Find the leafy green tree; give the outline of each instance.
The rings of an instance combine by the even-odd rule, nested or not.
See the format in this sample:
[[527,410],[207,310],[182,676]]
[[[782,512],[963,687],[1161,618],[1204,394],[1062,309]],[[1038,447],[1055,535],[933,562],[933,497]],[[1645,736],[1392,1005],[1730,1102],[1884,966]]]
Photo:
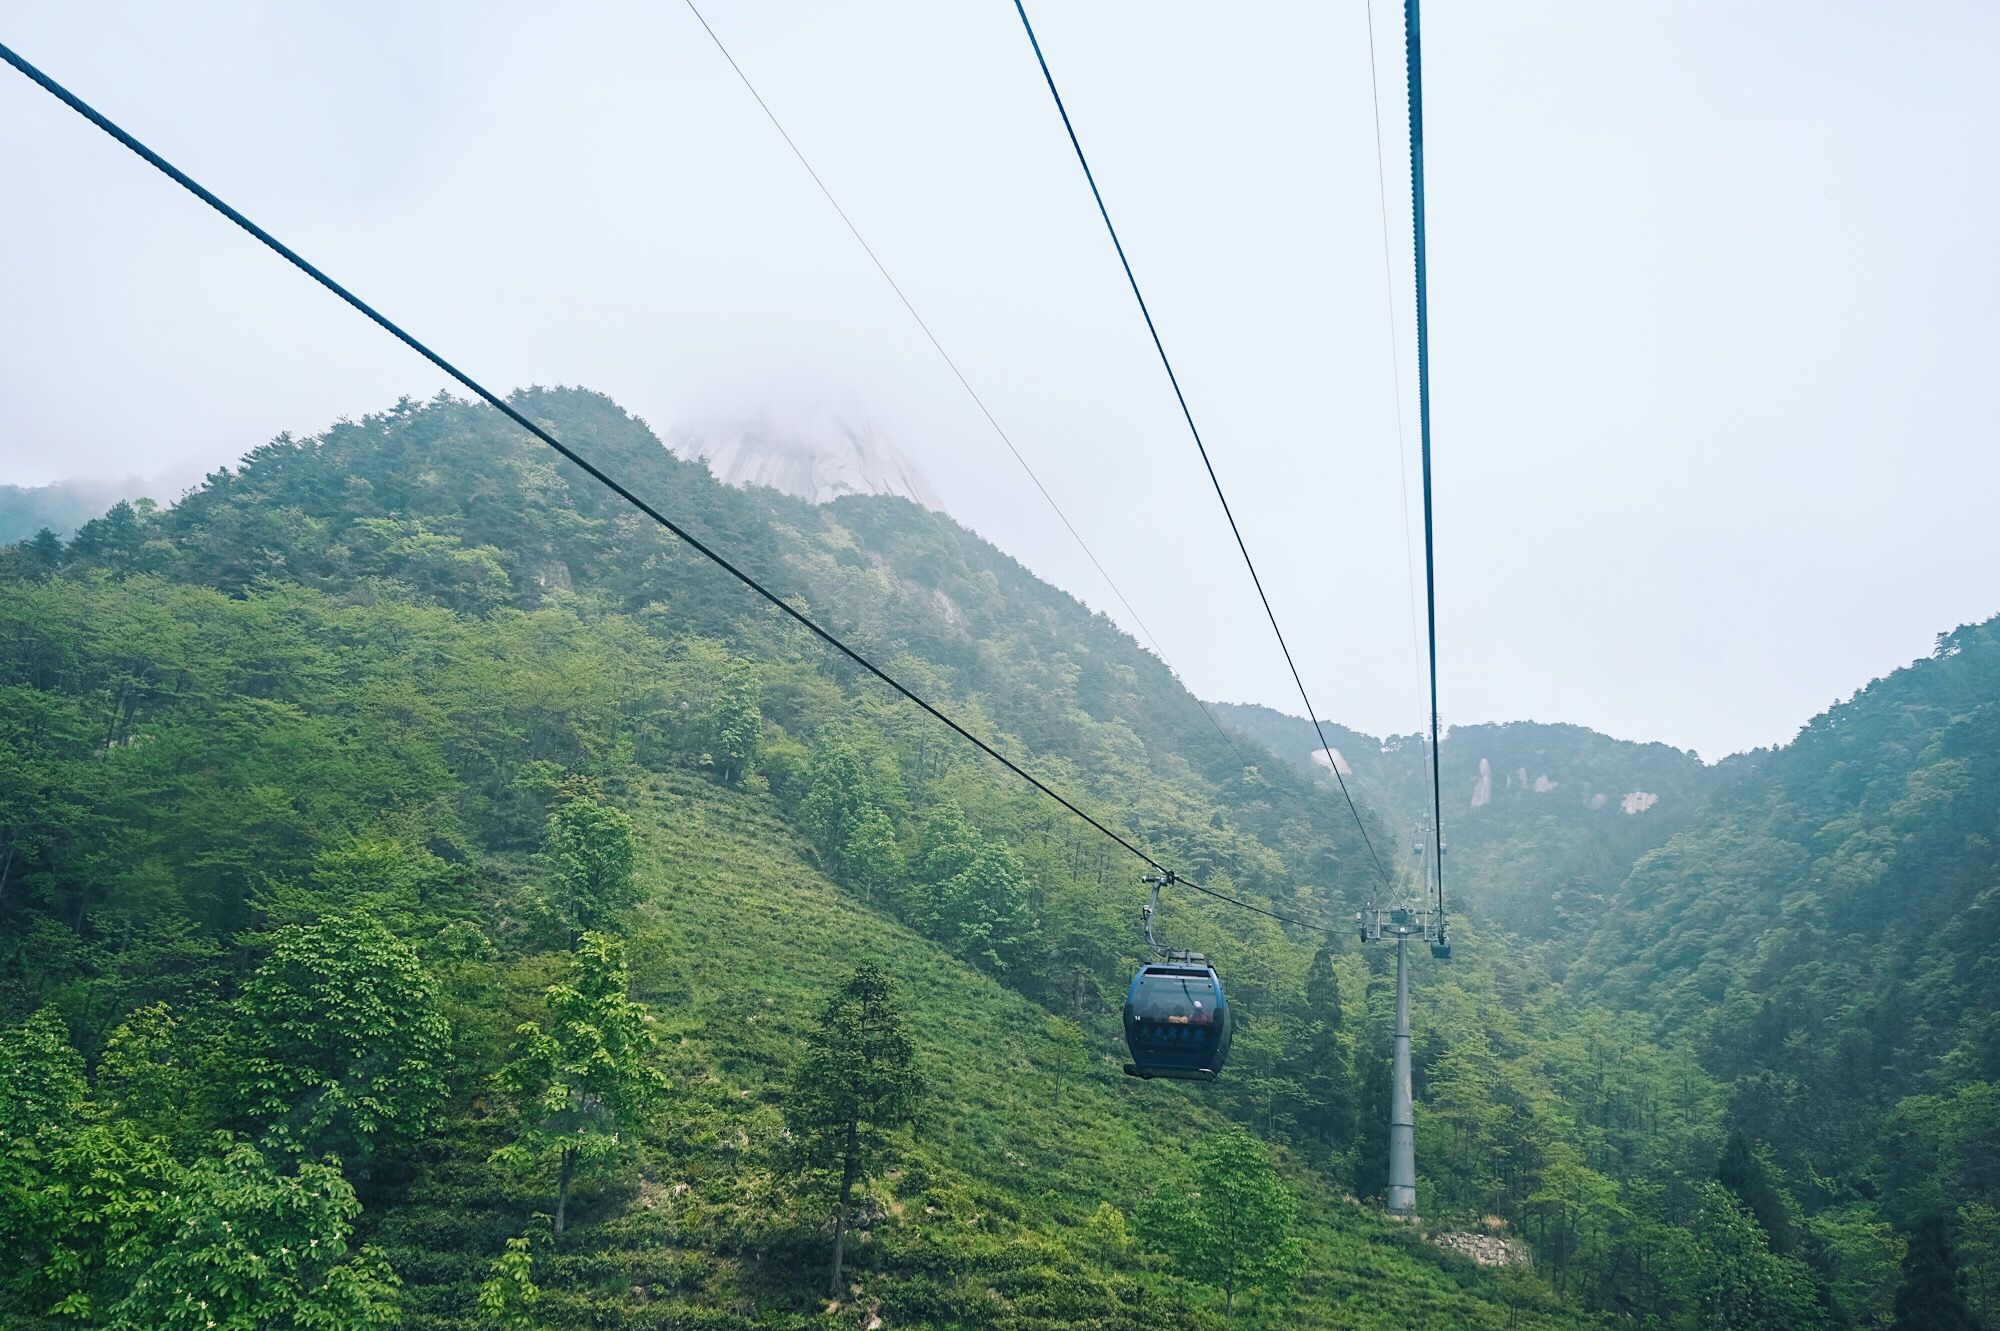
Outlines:
[[101,850],[122,840],[115,816],[116,783],[102,765],[84,762],[97,728],[79,702],[49,691],[0,683],[0,907],[15,905],[25,897],[46,900],[52,908],[67,890],[82,890],[72,882],[92,860],[91,848]]
[[663,1074],[649,1064],[655,1042],[644,1007],[629,998],[629,975],[622,942],[605,934],[590,931],[577,942],[575,978],[549,986],[545,994],[545,1022],[519,1026],[513,1058],[501,1074],[501,1085],[514,1103],[519,1122],[516,1139],[495,1153],[494,1159],[527,1173],[556,1166],[555,1234],[564,1234],[571,1188],[579,1170],[624,1157],[636,1146],[635,1136],[655,1109],[666,1082]]
[[44,526],[25,544],[30,557],[40,570],[53,571],[63,560],[63,544],[53,530]]
[[398,1325],[398,1280],[380,1253],[367,1247],[352,1251],[353,1222],[362,1207],[334,1164],[305,1162],[292,1174],[277,1173],[255,1147],[223,1137],[214,1152],[177,1174],[146,1231],[119,1244],[110,1263],[124,1291],[107,1306],[104,1324],[116,1331],[362,1331]]
[[505,1252],[492,1263],[490,1276],[480,1285],[475,1305],[483,1326],[502,1331],[537,1331],[541,1324],[533,1313],[542,1293],[532,1278],[532,1256],[528,1237],[514,1237],[507,1240]]
[[67,1144],[85,1137],[95,1140],[83,1061],[71,1043],[66,1027],[53,1008],[44,1008],[0,1037],[0,1254],[0,1290],[18,1298],[41,1295],[46,1289],[45,1263],[59,1260],[81,1202],[67,1190],[61,1155]]
[[1629,1217],[1619,1202],[1616,1181],[1587,1167],[1566,1151],[1551,1159],[1540,1172],[1539,1184],[1526,1199],[1526,1207],[1543,1217],[1553,1258],[1557,1290],[1566,1290],[1571,1264],[1600,1244],[1613,1221]]
[[103,517],[93,519],[80,527],[70,543],[70,555],[94,560],[119,573],[130,573],[136,569],[144,536],[145,519],[153,509],[149,501],[141,501],[145,508],[136,507],[131,501],[121,500],[110,508]]
[[834,1230],[829,1279],[829,1296],[840,1295],[852,1193],[893,1152],[893,1133],[914,1121],[924,1084],[915,1062],[915,1050],[893,982],[878,966],[865,962],[829,997],[811,1041],[797,1065],[783,1103],[784,1116],[796,1144],[800,1163],[814,1180],[834,1179]]
[[757,678],[749,663],[733,657],[714,702],[714,710],[710,722],[709,758],[726,783],[739,784],[755,770],[762,732],[762,719]]
[[1030,905],[1027,882],[1019,857],[1004,846],[987,842],[974,830],[955,801],[943,801],[929,812],[921,829],[915,872],[904,893],[904,912],[911,924],[961,957],[999,975],[1020,968],[1039,952],[1039,928]]
[[617,911],[638,899],[634,873],[636,850],[630,819],[621,811],[603,802],[583,782],[566,783],[566,795],[548,815],[542,849],[556,912],[571,929],[572,939],[587,931],[607,927]]
[[885,813],[871,806],[862,811],[848,837],[842,860],[848,878],[869,900],[878,899],[892,889],[902,876],[904,868],[902,854],[893,825]]
[[1043,1062],[1052,1079],[1052,1109],[1060,1115],[1063,1089],[1066,1083],[1081,1075],[1088,1066],[1088,1051],[1084,1033],[1075,1022],[1056,1016],[1043,1018],[1042,1029]]
[[1902,1280],[1894,1299],[1893,1331],[1979,1331],[1979,1324],[1965,1300],[1958,1262],[1951,1243],[1944,1214],[1934,1211],[1922,1215],[1911,1229],[1902,1269]]
[[1825,1280],[1827,1298],[1841,1321],[1854,1326],[1879,1326],[1887,1322],[1905,1243],[1867,1202],[1855,1202],[1810,1216],[1801,1247]]
[[409,1146],[425,1134],[443,1102],[452,1028],[441,1014],[436,986],[411,948],[371,920],[335,915],[309,925],[288,925],[274,932],[269,952],[245,986],[236,1006],[244,1047],[239,1083],[244,1110],[290,1151],[310,1156],[333,1152],[364,1161],[381,1149]]
[[1354,1133],[1356,1109],[1354,1080],[1337,977],[1333,969],[1334,948],[1330,942],[1323,944],[1315,954],[1305,984],[1305,1010],[1295,1046],[1297,1055],[1289,1072],[1296,1085],[1298,1104],[1292,1115],[1306,1139],[1327,1154],[1344,1149]]
[[940,884],[958,876],[974,863],[980,849],[980,839],[966,818],[963,809],[956,801],[944,800],[931,808],[925,816],[919,834],[915,873],[923,883]]
[[1023,967],[1035,955],[1039,931],[1028,899],[1028,886],[1018,857],[1004,847],[986,846],[961,873],[936,886],[930,900],[932,932],[956,954],[998,975]]
[[89,1121],[78,1125],[50,1151],[40,1193],[41,1219],[29,1241],[14,1250],[18,1271],[35,1302],[81,1319],[109,1306],[131,1287],[122,1259],[156,1241],[166,1200],[186,1185],[186,1170],[160,1138],[148,1136],[129,1123]]
[[1257,1290],[1274,1299],[1286,1297],[1304,1261],[1303,1247],[1295,1236],[1296,1201],[1271,1164],[1267,1149],[1246,1131],[1233,1126],[1210,1137],[1197,1151],[1192,1189],[1159,1199],[1141,1215],[1141,1233],[1151,1247],[1170,1255],[1179,1274],[1224,1291],[1225,1310],[1232,1313],[1237,1292]]
[[1821,1315],[1810,1272],[1800,1261],[1771,1252],[1767,1234],[1751,1212],[1730,1191],[1716,1183],[1699,1184],[1701,1202],[1692,1226],[1696,1242],[1692,1297],[1705,1331],[1807,1331],[1820,1325]]
[[71,1043],[67,1027],[54,1007],[43,1007],[19,1027],[9,1030],[0,1041],[0,1140],[15,1148],[46,1144],[87,1112],[88,1092],[83,1059]]
[[364,836],[322,851],[312,859],[309,879],[301,885],[277,884],[259,894],[258,907],[269,925],[308,923],[326,914],[366,915],[402,936],[420,935],[435,927],[441,911],[459,903],[469,875],[464,866],[447,862],[421,843],[388,837]]
[[1125,1214],[1107,1201],[1101,1201],[1085,1223],[1082,1243],[1085,1250],[1098,1261],[1115,1268],[1123,1265],[1131,1258],[1134,1242]]
[[1972,1202],[1960,1207],[1957,1215],[1959,1240],[1958,1248],[1965,1261],[1970,1295],[1981,1318],[1991,1323],[2000,1311],[2000,1208],[1986,1203]]
[[806,787],[800,814],[808,835],[827,865],[836,871],[844,871],[844,856],[869,804],[867,773],[860,753],[847,738],[835,735],[822,740],[814,747],[807,770]]
[[175,1138],[186,1134],[199,1125],[206,1092],[199,1079],[200,1070],[188,1056],[189,1033],[166,1002],[159,1002],[134,1010],[110,1035],[97,1070],[96,1095],[122,1119],[160,1137]]
[[368,581],[386,580],[423,599],[468,613],[485,613],[507,602],[511,584],[497,549],[489,545],[468,549],[456,537],[427,529],[421,520],[361,518],[350,529],[349,542],[354,574]]

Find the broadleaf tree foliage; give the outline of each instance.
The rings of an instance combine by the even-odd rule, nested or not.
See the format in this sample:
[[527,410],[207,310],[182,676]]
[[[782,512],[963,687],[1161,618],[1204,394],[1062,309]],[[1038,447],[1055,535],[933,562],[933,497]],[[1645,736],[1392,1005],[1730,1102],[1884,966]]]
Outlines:
[[240,1076],[240,1104],[253,1124],[292,1151],[313,1156],[330,1152],[363,1161],[381,1150],[407,1146],[420,1139],[443,1104],[452,1029],[440,1011],[436,988],[413,949],[370,920],[338,915],[309,925],[287,925],[275,932],[268,955],[245,984],[238,1006],[244,1043]]
[[639,1131],[657,1107],[667,1081],[650,1061],[655,1040],[644,1008],[629,998],[630,979],[623,944],[609,935],[589,931],[577,942],[574,977],[551,985],[545,993],[545,1019],[518,1027],[514,1056],[501,1074],[501,1084],[513,1103],[517,1124],[514,1139],[495,1153],[495,1159],[527,1172],[555,1169],[554,1233],[565,1233],[570,1192],[578,1173],[629,1154],[636,1146]]
[[353,1245],[354,1221],[362,1209],[353,1188],[333,1161],[273,1159],[246,1140],[218,1133],[185,1156],[137,1123],[108,1116],[89,1096],[80,1057],[47,1011],[0,1037],[0,1182],[1,1309],[48,1315],[50,1326],[103,1327],[123,1331],[229,1328],[233,1331],[391,1327],[399,1323],[399,1282],[378,1249]]
[[507,1239],[505,1251],[493,1262],[490,1276],[479,1286],[477,1309],[484,1324],[498,1331],[535,1331],[539,1324],[534,1311],[542,1292],[533,1279],[533,1258],[530,1241],[526,1236]]
[[1237,1294],[1255,1290],[1271,1300],[1282,1300],[1290,1291],[1305,1259],[1295,1234],[1297,1210],[1294,1196],[1273,1168],[1267,1150],[1244,1130],[1222,1131],[1197,1147],[1190,1186],[1157,1199],[1141,1216],[1141,1236],[1169,1257],[1173,1271],[1191,1281],[1216,1287],[1224,1293],[1225,1311],[1233,1311]]
[[634,873],[635,847],[630,820],[623,812],[603,802],[587,782],[573,780],[563,783],[558,802],[548,815],[543,846],[554,912],[575,935],[609,926],[617,911],[636,901]]

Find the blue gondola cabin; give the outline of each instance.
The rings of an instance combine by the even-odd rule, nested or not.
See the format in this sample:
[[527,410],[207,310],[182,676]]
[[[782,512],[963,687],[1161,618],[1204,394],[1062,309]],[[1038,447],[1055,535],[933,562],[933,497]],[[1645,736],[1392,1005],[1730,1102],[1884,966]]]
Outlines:
[[1164,961],[1145,965],[1132,980],[1123,1011],[1125,1031],[1132,1062],[1125,1066],[1127,1075],[1213,1081],[1227,1058],[1231,1037],[1231,1016],[1217,973],[1202,954],[1178,953]]

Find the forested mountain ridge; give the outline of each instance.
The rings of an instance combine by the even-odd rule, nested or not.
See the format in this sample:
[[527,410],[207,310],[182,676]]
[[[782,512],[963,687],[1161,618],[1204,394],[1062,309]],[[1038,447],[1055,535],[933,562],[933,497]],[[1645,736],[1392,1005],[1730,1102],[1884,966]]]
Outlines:
[[[645,426],[599,395],[570,390],[517,393],[521,409],[562,423],[565,440],[767,583],[799,598],[885,666],[906,655],[923,663],[918,678],[1002,709],[1001,727],[1040,757],[1069,759],[1083,778],[1113,789],[1127,763],[1156,763],[1171,777],[1251,792],[1230,802],[1250,834],[1284,847],[1303,880],[1353,883],[1360,838],[1286,768],[1244,775],[1241,755],[1216,734],[1166,668],[1116,628],[945,517],[890,498],[852,497],[819,507],[766,489],[740,490],[717,483],[702,464],[674,458]],[[118,571],[149,571],[238,593],[268,578],[351,594],[376,588],[475,614],[503,606],[528,610],[576,587],[633,614],[670,606],[677,631],[736,638],[753,654],[796,654],[799,631],[710,565],[538,445],[496,429],[485,411],[448,399],[339,425],[314,440],[275,439],[143,527],[123,508],[79,532],[78,551]],[[1214,850],[1166,845],[1190,870],[1258,875],[1261,890],[1281,890],[1276,866],[1259,850],[1241,864]]]
[[[1419,966],[1420,1207],[1436,1226],[1510,1225],[1533,1240],[1542,1273],[1480,1271],[1340,1197],[1380,1190],[1387,1091],[1385,955],[1170,893],[1166,933],[1219,959],[1243,1023],[1224,1080],[1198,1091],[1120,1077],[1116,1003],[1139,953],[1137,863],[960,744],[486,411],[443,398],[265,446],[167,511],[120,505],[67,543],[41,538],[0,553],[0,1040],[0,1247],[27,1257],[0,1275],[0,1306],[22,1326],[347,1326],[1150,1325],[1238,1320],[1348,1326],[1703,1325],[1712,1310],[1763,1310],[1797,1325],[1879,1322],[1895,1286],[1897,1239],[1803,1255],[1778,1252],[1742,1170],[1717,1183],[1723,1089],[1643,1018],[1583,1007],[1532,956],[1470,921],[1453,964]],[[1161,662],[968,531],[899,499],[852,498],[823,507],[722,486],[596,394],[530,390],[517,404],[1161,859],[1258,901],[1335,920],[1367,883],[1359,837],[1306,772],[1214,731]],[[855,1190],[851,1266],[825,1303],[831,1169],[805,1147],[824,1138],[827,1060],[861,1019],[907,1028],[920,1112],[884,1123]]]
[[[1662,744],[1621,741],[1575,725],[1511,722],[1455,725],[1445,734],[1440,757],[1450,876],[1459,900],[1497,922],[1532,936],[1574,935],[1593,926],[1609,889],[1622,879],[1641,855],[1666,841],[1686,821],[1708,783],[1696,755]],[[1430,818],[1429,746],[1419,735],[1376,738],[1324,720],[1321,726],[1349,769],[1349,784],[1411,842],[1410,830]],[[1317,733],[1309,721],[1258,705],[1212,704],[1225,723],[1308,771],[1323,772]]]
[[1911,1210],[1942,1201],[1957,1209],[2000,1206],[2000,880],[2000,619],[1941,634],[1934,655],[1882,678],[1811,721],[1791,744],[1726,760],[1694,819],[1632,868],[1571,972],[1571,983],[1616,1005],[1656,1012],[1662,1033],[1693,1038],[1711,1070],[1736,1085],[1735,1112],[1753,1137],[1771,1143],[1813,1201],[1830,1205],[1870,1195]]

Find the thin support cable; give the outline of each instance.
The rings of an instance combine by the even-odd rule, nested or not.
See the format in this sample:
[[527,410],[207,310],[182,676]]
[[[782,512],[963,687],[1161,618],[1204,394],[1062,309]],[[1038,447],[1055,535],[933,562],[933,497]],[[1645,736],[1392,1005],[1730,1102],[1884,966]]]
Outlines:
[[1393,882],[1376,850],[1336,762],[1299,671],[1233,513],[1135,275],[1022,1],[1015,0],[1015,7],[1095,201],[1184,418],[1302,700],[1340,790],[1374,866],[1385,884]]
[[[693,0],[683,2],[794,156],[996,435],[1011,454],[1170,672],[1179,680],[1181,676],[1170,657],[974,387],[795,140]],[[1187,694],[1200,708],[1206,719],[1245,767],[1251,763],[1204,701],[1188,689]]]

